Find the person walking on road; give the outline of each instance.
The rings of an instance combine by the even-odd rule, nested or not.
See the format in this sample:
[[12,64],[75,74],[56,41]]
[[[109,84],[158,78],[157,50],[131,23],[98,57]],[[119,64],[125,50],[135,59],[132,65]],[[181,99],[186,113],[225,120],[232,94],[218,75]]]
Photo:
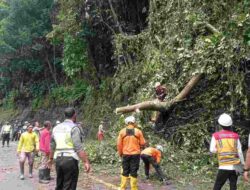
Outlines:
[[76,113],[74,108],[66,108],[64,113],[66,120],[54,127],[52,134],[51,143],[50,142],[51,147],[50,160],[48,164],[50,168],[54,158],[55,160],[55,166],[57,175],[56,184],[56,190],[76,190],[79,172],[78,163],[80,158],[84,164],[84,167],[87,173],[90,171],[90,166],[89,161],[85,152],[83,148],[80,131],[76,123]]
[[37,136],[32,130],[33,130],[33,126],[28,124],[27,131],[22,134],[19,141],[18,145],[17,152],[19,158],[20,170],[20,179],[23,180],[24,178],[24,166],[26,158],[28,158],[29,170],[29,177],[32,178],[33,176],[33,167],[35,151],[36,153],[39,149],[39,144]]
[[163,147],[161,145],[157,145],[156,148],[152,147],[145,148],[141,153],[141,159],[143,160],[145,167],[145,171],[146,179],[149,179],[149,174],[150,164],[154,167],[157,174],[161,181],[163,181],[167,183],[167,180],[164,174],[163,173],[161,168],[159,164],[160,163],[163,151]]
[[230,190],[236,190],[237,188],[238,169],[236,168],[239,168],[240,164],[244,164],[244,158],[242,152],[241,145],[238,134],[232,131],[232,127],[231,129],[233,123],[232,119],[230,115],[224,113],[224,114],[220,115],[219,119],[218,120],[219,125],[222,127],[222,130],[213,134],[210,146],[210,152],[215,153],[218,155],[219,167],[218,173],[216,179],[213,190],[221,190],[221,189],[227,180],[229,179],[230,185]]
[[50,149],[51,134],[50,130],[52,127],[52,125],[50,121],[45,121],[44,123],[44,127],[40,132],[39,147],[41,155],[41,163],[39,167],[39,183],[45,183],[43,184],[49,183],[50,177],[50,170],[47,165],[48,161],[49,161]]
[[122,157],[122,168],[121,183],[120,188],[121,190],[125,190],[126,188],[126,184],[129,177],[130,177],[130,182],[131,190],[136,190],[138,189],[137,184],[137,172],[139,168],[141,148],[145,146],[145,141],[142,131],[137,128],[136,127],[135,118],[134,116],[130,116],[125,119],[125,123],[127,126],[120,131],[119,134],[117,141],[117,147],[119,156]]
[[6,124],[4,125],[3,125],[1,130],[2,140],[2,147],[4,147],[5,143],[6,140],[7,142],[7,147],[9,147],[10,136],[12,128],[11,127],[11,126],[8,121],[4,123]]

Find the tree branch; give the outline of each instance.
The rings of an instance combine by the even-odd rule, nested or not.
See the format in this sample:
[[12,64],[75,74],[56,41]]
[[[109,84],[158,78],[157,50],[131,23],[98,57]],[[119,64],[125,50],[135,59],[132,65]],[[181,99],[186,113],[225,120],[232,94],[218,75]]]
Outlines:
[[159,111],[168,110],[173,104],[184,100],[191,91],[194,88],[201,78],[202,74],[198,74],[194,76],[193,76],[183,89],[174,99],[167,102],[162,102],[158,100],[149,101],[145,101],[134,105],[116,108],[115,112],[117,113],[115,114],[127,113],[135,111],[136,109],[143,110],[152,110]]

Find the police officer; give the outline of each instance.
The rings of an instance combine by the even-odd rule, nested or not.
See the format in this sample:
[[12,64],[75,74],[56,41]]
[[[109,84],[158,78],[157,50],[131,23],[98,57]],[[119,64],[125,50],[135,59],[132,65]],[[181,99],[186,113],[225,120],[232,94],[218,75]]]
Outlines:
[[79,160],[83,161],[86,172],[90,172],[90,165],[88,160],[87,155],[83,149],[80,131],[76,123],[76,113],[74,108],[69,108],[64,109],[65,119],[66,117],[65,121],[55,126],[53,130],[52,135],[50,146],[51,146],[50,161],[47,163],[50,168],[54,158],[55,160],[55,166],[57,175],[56,186],[56,190],[76,190],[79,172],[78,164]]

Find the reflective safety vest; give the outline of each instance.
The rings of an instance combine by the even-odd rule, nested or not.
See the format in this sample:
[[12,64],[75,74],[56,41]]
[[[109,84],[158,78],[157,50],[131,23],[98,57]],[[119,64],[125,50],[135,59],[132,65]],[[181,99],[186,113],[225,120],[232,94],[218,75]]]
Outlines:
[[11,129],[11,125],[4,125],[3,128],[3,133],[10,133]]
[[69,121],[64,121],[66,122],[61,123],[54,128],[52,134],[56,143],[56,150],[54,154],[55,159],[60,153],[62,154],[63,152],[63,156],[69,156],[79,159],[78,155],[77,154],[74,150],[74,147],[71,135],[72,129],[76,127],[76,123],[75,125],[74,123]]
[[223,130],[220,131],[213,134],[214,138],[215,137],[219,163],[220,166],[233,165],[241,164],[240,163],[240,159],[238,155],[237,145],[238,143],[239,138],[238,134],[231,131]]

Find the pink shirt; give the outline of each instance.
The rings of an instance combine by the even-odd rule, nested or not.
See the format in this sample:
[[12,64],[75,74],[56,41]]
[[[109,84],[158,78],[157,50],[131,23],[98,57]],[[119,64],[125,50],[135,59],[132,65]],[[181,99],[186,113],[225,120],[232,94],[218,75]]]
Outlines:
[[50,145],[51,135],[50,131],[46,128],[45,128],[41,130],[40,133],[40,141],[39,148],[40,146],[40,151],[47,153],[50,153]]

